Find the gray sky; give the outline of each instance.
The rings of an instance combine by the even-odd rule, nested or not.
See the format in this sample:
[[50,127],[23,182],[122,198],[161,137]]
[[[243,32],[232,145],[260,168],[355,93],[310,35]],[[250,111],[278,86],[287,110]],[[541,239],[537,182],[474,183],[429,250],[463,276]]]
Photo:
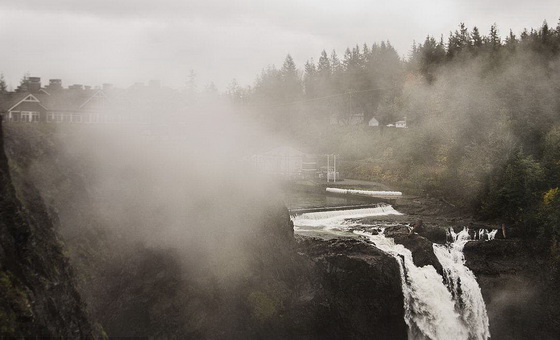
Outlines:
[[221,0],[191,1],[187,0],[0,0],[0,68],[9,83],[15,86],[25,72],[41,77],[45,83],[49,78],[62,78],[65,86],[76,83],[98,86],[106,81],[125,88],[135,82],[145,82],[150,79],[160,79],[165,86],[182,87],[190,69],[195,70],[200,88],[212,80],[222,91],[234,77],[242,84],[251,84],[259,72],[269,64],[281,65],[286,54],[290,53],[300,68],[309,57],[317,60],[321,50],[336,50],[341,56],[347,46],[390,40],[402,56],[408,54],[413,40],[421,42],[428,34],[438,36],[444,33],[444,38],[463,21],[470,28],[476,25],[486,34],[491,24],[496,22],[503,36],[512,28],[517,35],[523,28],[539,27],[545,19],[554,28],[560,17],[560,0],[541,0],[529,2],[516,0],[395,0],[389,1],[341,0]]

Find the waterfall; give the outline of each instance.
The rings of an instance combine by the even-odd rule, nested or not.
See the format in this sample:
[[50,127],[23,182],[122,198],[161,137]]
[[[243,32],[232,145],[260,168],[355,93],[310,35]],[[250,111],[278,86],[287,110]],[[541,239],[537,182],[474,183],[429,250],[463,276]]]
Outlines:
[[[444,278],[430,265],[418,267],[414,264],[411,251],[384,235],[384,225],[368,225],[380,227],[381,231],[376,235],[354,229],[353,233],[367,238],[379,249],[394,257],[399,265],[404,302],[405,321],[409,328],[408,339],[431,340],[484,340],[490,337],[488,317],[480,288],[473,273],[466,267],[463,252],[464,244],[473,239],[466,228],[457,234],[451,228],[447,235],[454,241],[446,245],[433,244],[433,251],[444,269]],[[293,218],[294,226],[315,229],[319,231],[335,228],[346,230],[359,224],[349,219],[392,214],[401,214],[388,205],[375,208],[302,214]],[[489,231],[483,229],[474,235],[474,239],[489,240],[495,237],[497,230]]]
[[399,264],[401,276],[401,282],[404,299],[405,321],[409,328],[409,339],[427,339],[442,340],[451,339],[456,340],[469,339],[469,330],[461,315],[456,309],[456,305],[451,293],[443,283],[441,275],[437,273],[433,266],[418,267],[414,264],[411,252],[401,244],[395,244],[394,240],[386,237],[381,233],[377,235],[372,235],[362,232],[356,231],[354,233],[367,237],[376,247],[393,256]]
[[[468,327],[469,331],[469,339],[487,339],[490,337],[488,316],[480,288],[473,273],[465,264],[465,259],[463,253],[463,249],[465,245],[471,238],[466,228],[456,235],[451,228],[447,233],[452,237],[453,242],[446,245],[433,244],[434,253],[443,267],[445,279],[448,287],[455,299],[456,309],[460,311],[462,319]],[[493,239],[497,231],[488,232],[483,229],[475,235],[481,239]]]

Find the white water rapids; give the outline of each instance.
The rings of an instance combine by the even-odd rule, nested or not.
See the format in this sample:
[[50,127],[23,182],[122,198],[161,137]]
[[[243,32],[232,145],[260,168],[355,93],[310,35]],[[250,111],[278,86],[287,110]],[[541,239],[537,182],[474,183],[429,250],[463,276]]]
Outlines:
[[[465,265],[463,246],[471,239],[466,229],[456,234],[450,229],[448,234],[454,241],[446,245],[434,244],[433,250],[444,270],[444,278],[430,265],[418,267],[414,264],[411,251],[383,234],[385,225],[367,225],[382,230],[376,235],[361,231],[352,232],[367,238],[378,248],[394,257],[399,264],[404,301],[405,321],[409,328],[408,339],[422,339],[445,340],[449,339],[480,340],[490,338],[488,317],[480,288],[473,273]],[[307,232],[315,227],[319,232],[334,229],[342,231],[358,226],[352,219],[364,217],[401,214],[388,205],[383,205],[377,208],[336,211],[303,214],[293,218],[296,233],[301,230]],[[493,239],[495,232],[483,232],[477,235],[481,239]]]

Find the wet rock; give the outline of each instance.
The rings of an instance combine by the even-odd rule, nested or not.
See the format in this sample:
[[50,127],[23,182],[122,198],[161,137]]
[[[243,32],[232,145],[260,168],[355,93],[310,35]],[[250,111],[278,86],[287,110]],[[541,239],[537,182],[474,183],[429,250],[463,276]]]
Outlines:
[[441,244],[445,244],[447,239],[447,234],[445,228],[440,227],[436,226],[427,225],[423,225],[422,229],[416,230],[415,231],[415,232],[431,241],[431,242]]
[[485,301],[488,313],[492,338],[501,339],[557,339],[560,332],[560,322],[557,312],[560,301],[560,272],[557,260],[549,254],[550,245],[545,242],[519,239],[507,239],[501,240],[468,242],[464,249],[466,264],[476,276]]
[[386,228],[384,232],[384,235],[388,237],[394,237],[398,235],[406,235],[410,234],[411,231],[409,227],[402,225],[398,225],[396,226],[391,226]]
[[427,265],[432,265],[440,275],[443,275],[443,269],[433,251],[433,243],[426,238],[417,234],[393,234],[393,238],[396,243],[401,244],[411,251],[414,263],[416,266],[421,267]]
[[403,298],[398,265],[394,258],[364,241],[355,239],[344,239],[324,240],[305,238],[300,241],[300,249],[315,263],[320,279],[320,289],[315,300],[318,315],[321,320],[319,338],[337,339],[341,338],[364,339],[368,338],[385,339],[407,339],[407,330],[404,320]]

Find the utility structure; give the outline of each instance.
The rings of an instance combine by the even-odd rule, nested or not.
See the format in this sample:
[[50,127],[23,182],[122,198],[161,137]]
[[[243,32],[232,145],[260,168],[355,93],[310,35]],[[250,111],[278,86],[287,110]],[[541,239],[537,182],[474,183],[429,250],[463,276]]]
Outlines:
[[[335,182],[336,182],[337,177],[336,174],[337,174],[336,169],[336,155],[334,154],[330,155],[327,155],[327,182],[330,182],[331,177],[334,183]],[[333,161],[333,167],[331,171],[330,159],[332,155]]]

